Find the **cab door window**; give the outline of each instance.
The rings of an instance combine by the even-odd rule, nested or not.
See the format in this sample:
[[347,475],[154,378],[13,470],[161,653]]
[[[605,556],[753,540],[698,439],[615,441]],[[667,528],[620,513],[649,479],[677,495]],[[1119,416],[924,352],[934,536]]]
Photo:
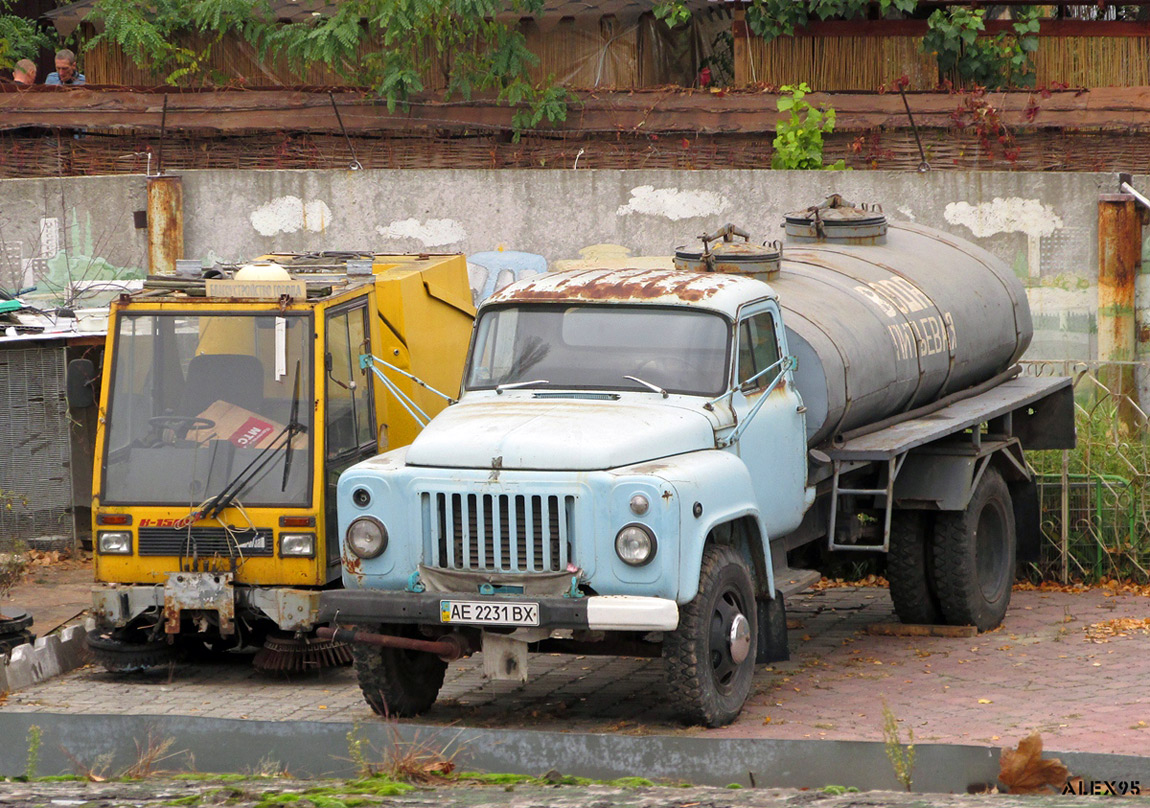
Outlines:
[[739,325],[738,372],[738,381],[740,386],[755,378],[751,389],[758,389],[768,386],[778,373],[765,373],[757,378],[756,376],[779,360],[779,351],[773,315],[769,312],[761,312],[741,321]]
[[357,452],[366,445],[375,446],[375,431],[372,387],[359,367],[359,355],[369,352],[367,340],[368,327],[366,305],[361,305],[329,315],[327,328],[326,381],[326,456],[330,459]]

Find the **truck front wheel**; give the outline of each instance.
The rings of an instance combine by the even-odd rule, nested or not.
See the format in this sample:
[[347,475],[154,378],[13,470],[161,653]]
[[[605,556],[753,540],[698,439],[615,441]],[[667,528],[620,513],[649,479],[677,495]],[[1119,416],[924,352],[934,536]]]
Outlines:
[[938,513],[933,538],[933,570],[940,608],[947,622],[954,625],[973,625],[983,632],[1000,625],[1009,604],[1015,571],[1016,538],[1014,517],[1009,490],[998,470],[987,468],[977,486],[965,511]]
[[[353,659],[359,685],[366,701],[375,713],[385,717],[409,717],[425,712],[433,705],[443,684],[447,663],[430,653],[390,648],[382,648],[356,642],[353,646]],[[378,629],[383,634],[418,638],[418,631],[414,626],[386,625]]]
[[670,693],[684,719],[692,723],[713,727],[729,724],[737,717],[750,691],[754,670],[757,636],[757,611],[752,580],[744,559],[732,547],[712,545],[704,550],[698,595],[681,609],[678,628],[665,636],[662,653]]

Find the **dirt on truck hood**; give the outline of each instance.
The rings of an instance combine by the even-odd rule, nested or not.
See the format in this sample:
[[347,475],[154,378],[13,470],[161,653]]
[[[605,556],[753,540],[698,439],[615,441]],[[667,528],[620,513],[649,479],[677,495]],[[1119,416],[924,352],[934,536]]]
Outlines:
[[669,402],[647,403],[640,401],[586,401],[483,400],[475,403],[462,402],[440,413],[409,447],[406,458],[407,465],[460,468],[489,468],[555,470],[596,470],[613,468],[716,446],[712,424],[704,414]]

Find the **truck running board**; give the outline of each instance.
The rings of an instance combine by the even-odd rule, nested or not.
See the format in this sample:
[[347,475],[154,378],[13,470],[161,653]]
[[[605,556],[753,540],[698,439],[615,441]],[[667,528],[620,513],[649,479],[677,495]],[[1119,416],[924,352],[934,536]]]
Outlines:
[[822,574],[815,570],[784,567],[776,567],[773,571],[775,590],[786,598],[797,592],[801,592],[808,589],[822,578]]

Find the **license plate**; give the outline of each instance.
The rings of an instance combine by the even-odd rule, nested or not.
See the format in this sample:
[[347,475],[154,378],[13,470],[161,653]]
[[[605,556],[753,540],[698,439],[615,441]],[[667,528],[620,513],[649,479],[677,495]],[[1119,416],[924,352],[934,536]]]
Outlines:
[[516,602],[483,602],[452,600],[441,600],[441,623],[461,623],[491,625],[532,626],[539,626],[539,607],[538,603]]

